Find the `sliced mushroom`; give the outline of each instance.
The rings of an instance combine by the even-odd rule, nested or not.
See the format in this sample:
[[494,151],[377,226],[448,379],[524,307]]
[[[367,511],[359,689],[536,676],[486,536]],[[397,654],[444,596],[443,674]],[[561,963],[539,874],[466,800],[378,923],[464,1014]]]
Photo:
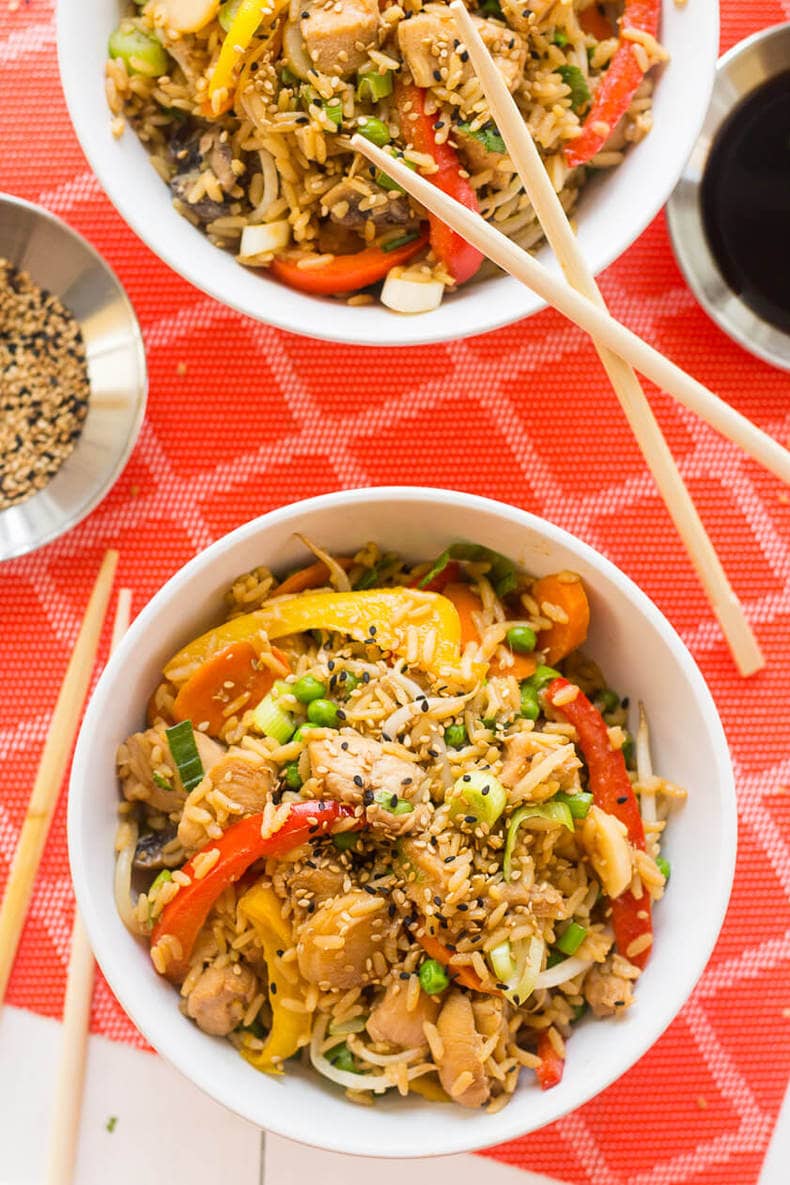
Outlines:
[[174,867],[181,863],[183,859],[183,851],[179,848],[171,853],[167,853],[163,850],[177,837],[176,827],[170,827],[160,831],[151,831],[140,836],[135,851],[133,862],[133,869],[152,872]]
[[[407,197],[403,194],[388,195],[377,186],[370,185],[360,178],[352,180],[343,179],[324,195],[323,202],[333,222],[352,229],[361,228],[367,221],[371,221],[377,226],[403,226],[415,221],[410,209]],[[375,205],[367,205],[371,198],[375,199]],[[360,207],[366,202],[365,209]]]

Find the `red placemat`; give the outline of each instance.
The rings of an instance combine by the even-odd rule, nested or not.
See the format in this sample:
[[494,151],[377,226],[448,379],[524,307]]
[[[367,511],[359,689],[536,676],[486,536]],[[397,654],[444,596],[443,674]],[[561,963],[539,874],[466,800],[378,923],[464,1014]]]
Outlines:
[[[541,1132],[490,1151],[492,1157],[574,1182],[598,1185],[749,1185],[756,1180],[790,1070],[790,797],[790,723],[785,707],[790,661],[790,498],[782,487],[700,423],[658,394],[654,403],[688,483],[771,663],[747,685],[736,675],[719,630],[584,335],[550,312],[494,334],[445,345],[377,352],[307,341],[251,322],[204,297],[161,264],[124,225],[99,189],[73,136],[57,78],[52,0],[26,0],[0,8],[2,187],[55,210],[91,240],[117,270],[141,318],[151,378],[149,411],[137,449],[115,489],[81,527],[33,556],[6,564],[0,575],[0,887],[4,883],[50,713],[103,549],[120,548],[119,582],[133,587],[137,610],[181,564],[225,531],[276,505],[340,487],[390,483],[443,485],[503,499],[553,520],[604,552],[644,588],[684,636],[712,687],[736,761],[741,825],[737,876],[730,911],[714,956],[694,996],[669,1031],[629,1074],[581,1110]],[[662,216],[604,277],[603,288],[614,312],[779,439],[790,443],[790,379],[742,353],[705,318],[685,286],[673,258]],[[10,1002],[52,1016],[61,1015],[73,905],[60,804],[8,995]],[[723,46],[790,15],[790,0],[723,0]],[[144,1044],[101,980],[95,996],[94,1029],[116,1039]]]

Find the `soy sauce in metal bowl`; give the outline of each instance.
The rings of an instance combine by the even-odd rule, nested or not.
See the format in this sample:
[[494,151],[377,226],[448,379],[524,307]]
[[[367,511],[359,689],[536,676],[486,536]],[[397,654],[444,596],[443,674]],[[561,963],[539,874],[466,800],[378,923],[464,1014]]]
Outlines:
[[730,114],[716,136],[703,177],[700,195],[703,225],[709,247],[729,287],[758,317],[790,335],[790,71],[786,71],[757,87]]

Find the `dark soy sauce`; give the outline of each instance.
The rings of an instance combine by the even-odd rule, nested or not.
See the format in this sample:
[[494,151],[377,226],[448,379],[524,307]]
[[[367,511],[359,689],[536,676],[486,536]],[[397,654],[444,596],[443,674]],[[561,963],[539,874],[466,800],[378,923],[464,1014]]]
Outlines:
[[737,107],[723,125],[713,145],[701,187],[702,213],[708,244],[729,287],[763,320],[790,334],[790,70],[760,86]]

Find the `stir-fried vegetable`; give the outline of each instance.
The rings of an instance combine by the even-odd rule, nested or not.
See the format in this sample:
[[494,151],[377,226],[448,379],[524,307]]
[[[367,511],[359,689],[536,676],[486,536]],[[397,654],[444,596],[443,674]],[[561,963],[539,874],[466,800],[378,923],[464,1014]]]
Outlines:
[[508,827],[503,862],[503,875],[506,882],[512,878],[512,858],[519,831],[522,825],[535,830],[548,830],[555,827],[564,827],[573,832],[574,828],[573,816],[567,803],[558,801],[556,797],[545,804],[531,804],[520,808],[512,814]]
[[290,692],[290,686],[282,681],[277,681],[271,691],[256,707],[252,716],[252,723],[262,734],[275,740],[279,744],[285,744],[292,736],[295,726],[294,715],[279,703],[280,698]]
[[429,995],[437,995],[442,993],[449,985],[450,980],[442,964],[435,959],[427,959],[421,965],[419,971],[419,978],[422,989]]
[[188,794],[204,777],[203,765],[196,746],[192,724],[189,720],[185,720],[167,729],[165,734],[172,757],[178,771],[184,789]]
[[[163,960],[165,975],[174,982],[179,983],[186,973],[194,944],[213,904],[228,886],[238,881],[255,861],[265,856],[281,856],[318,835],[325,833],[340,821],[352,821],[354,827],[362,826],[362,820],[355,820],[353,807],[333,801],[307,801],[293,804],[283,825],[273,835],[261,836],[263,815],[252,814],[229,827],[219,839],[211,841],[181,869],[190,880],[165,907],[151,936],[151,949],[157,948]],[[202,869],[204,862],[200,858],[218,851],[217,859],[202,876],[196,876],[196,866]]]
[[571,167],[586,164],[603,146],[627,110],[644,77],[644,59],[635,52],[635,43],[622,36],[623,31],[630,29],[640,30],[655,38],[658,31],[662,0],[627,0],[620,23],[621,36],[619,48],[599,83],[579,137],[570,141],[565,150],[566,160]]
[[386,251],[380,246],[370,246],[352,255],[334,255],[319,266],[300,267],[305,258],[314,260],[315,256],[304,256],[294,253],[277,257],[272,261],[271,270],[275,276],[292,288],[315,295],[332,295],[355,291],[382,281],[393,267],[404,265],[427,245],[427,235],[423,234],[394,250]]
[[[579,689],[572,701],[557,703],[557,697],[572,685],[560,677],[550,684],[546,692],[547,699],[576,729],[580,748],[588,768],[590,789],[595,805],[624,824],[631,844],[641,850],[645,849],[644,829],[639,808],[621,751],[612,747],[606,723],[598,710]],[[612,920],[618,951],[642,969],[648,960],[652,941],[652,930],[650,898],[645,892],[638,898],[628,889],[611,900]]]
[[572,819],[584,819],[588,814],[593,801],[593,795],[588,792],[580,791],[573,794],[559,793],[555,795],[552,801],[565,804],[569,808]]
[[571,956],[575,955],[581,945],[587,936],[587,928],[572,920],[565,928],[556,942],[556,949],[566,955]]
[[[454,605],[443,596],[414,589],[393,588],[335,593],[307,593],[299,597],[273,601],[260,610],[235,618],[192,641],[174,656],[165,667],[165,675],[177,683],[180,673],[205,660],[207,656],[237,640],[252,640],[262,633],[273,639],[313,629],[323,629],[347,634],[361,641],[373,642],[404,657],[410,656],[413,639],[417,640],[417,653],[412,660],[434,674],[450,678],[457,672],[460,660],[460,623]],[[430,657],[425,659],[425,644],[432,642]],[[481,672],[473,669],[472,677],[476,680]]]
[[499,995],[498,991],[493,991],[485,987],[475,971],[468,965],[457,966],[451,963],[453,952],[433,935],[426,933],[418,934],[417,939],[430,958],[434,959],[447,969],[451,978],[461,986],[486,994]]
[[560,661],[583,644],[586,639],[590,620],[589,604],[583,583],[575,573],[563,572],[541,577],[532,587],[531,594],[539,607],[545,604],[556,613],[551,626],[538,633],[538,647],[546,652],[545,661],[550,666]]
[[312,675],[308,674],[298,679],[296,682],[289,686],[290,691],[301,704],[308,704],[326,695],[326,684]]
[[514,943],[507,941],[500,944],[489,953],[489,960],[501,991],[509,1000],[517,1006],[525,1002],[534,991],[545,953],[545,943],[539,935],[535,935]]
[[127,20],[122,22],[109,38],[108,49],[110,58],[122,60],[129,74],[139,74],[149,77],[158,77],[167,73],[169,66],[169,57],[162,43],[156,38],[145,33],[132,22]]
[[[178,721],[190,720],[211,736],[218,735],[227,722],[226,707],[237,704],[236,711],[245,710],[259,703],[272,687],[276,676],[270,669],[259,662],[257,651],[249,642],[242,641],[230,645],[224,650],[208,659],[181,687],[173,705],[173,716]],[[289,665],[287,657],[275,648],[272,654],[286,669]]]
[[507,804],[507,793],[500,781],[489,771],[479,770],[461,775],[456,781],[448,799],[451,817],[462,817],[471,824],[483,824],[489,827],[493,827],[502,814]]
[[[327,564],[319,560],[289,575],[277,588],[275,593],[277,597],[294,595],[310,589],[321,587],[329,583],[331,574]],[[353,566],[353,560],[347,557],[336,557],[333,561],[346,571]]]
[[223,42],[217,62],[209,81],[208,93],[210,106],[206,114],[211,114],[214,97],[221,92],[229,92],[233,85],[236,68],[243,57],[259,27],[265,19],[271,24],[287,4],[287,0],[241,0]]
[[535,1072],[542,1090],[548,1090],[558,1085],[562,1079],[565,1063],[564,1059],[556,1050],[547,1031],[543,1031],[538,1037],[537,1054],[540,1059],[540,1063]]
[[319,727],[332,728],[338,728],[340,721],[338,705],[331,700],[321,697],[312,700],[307,706],[307,713],[308,721]]
[[290,964],[287,973],[283,971],[282,952],[293,948],[294,938],[290,922],[282,917],[282,903],[271,887],[258,884],[243,895],[239,901],[239,912],[251,921],[263,952],[267,975],[269,1004],[272,1014],[272,1022],[262,1049],[258,1051],[242,1050],[244,1058],[257,1069],[274,1074],[282,1074],[282,1063],[310,1041],[311,1027],[311,1014],[306,1010],[299,1012],[285,1006],[283,1000],[305,997],[307,987],[299,977],[297,964]]
[[474,130],[470,123],[459,123],[457,127],[458,132],[471,137],[481,143],[488,152],[495,153],[506,153],[506,146],[500,133],[494,124],[488,124]]
[[395,816],[399,816],[412,813],[414,809],[413,804],[388,790],[380,788],[373,792],[373,801],[384,809]]
[[590,103],[591,94],[584,75],[577,65],[566,64],[556,67],[556,71],[570,90],[571,109],[578,114]]

